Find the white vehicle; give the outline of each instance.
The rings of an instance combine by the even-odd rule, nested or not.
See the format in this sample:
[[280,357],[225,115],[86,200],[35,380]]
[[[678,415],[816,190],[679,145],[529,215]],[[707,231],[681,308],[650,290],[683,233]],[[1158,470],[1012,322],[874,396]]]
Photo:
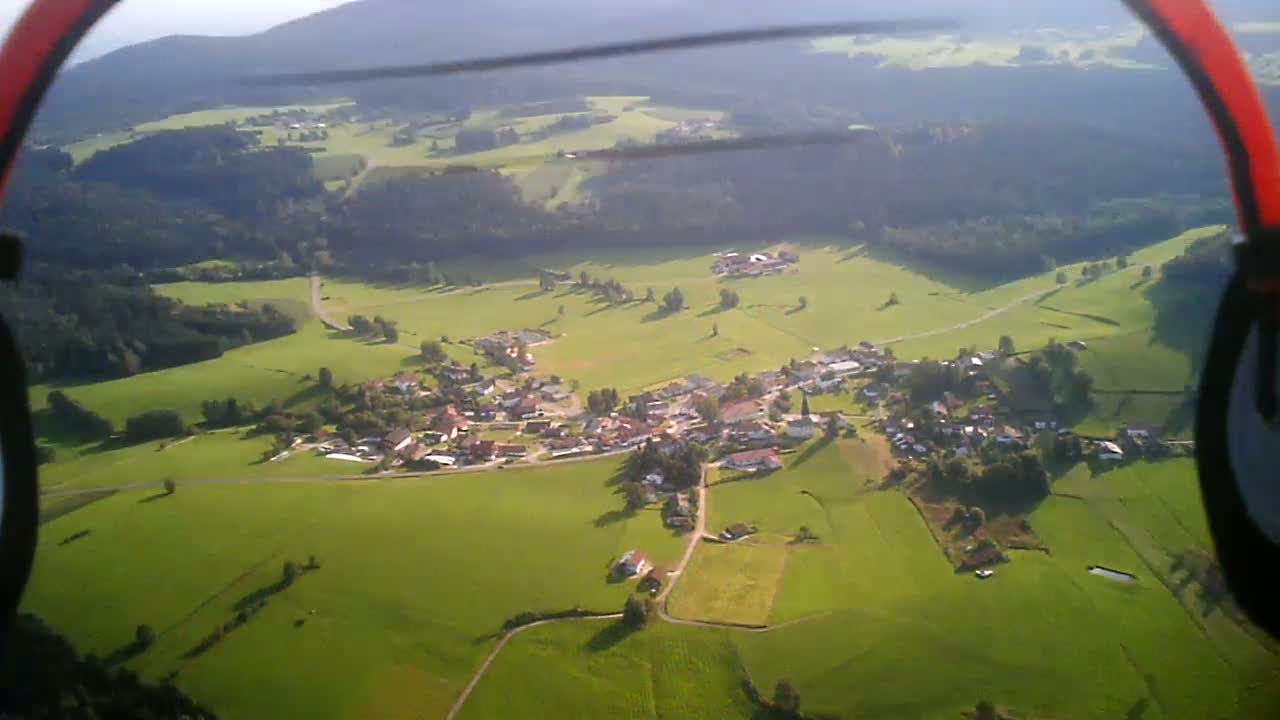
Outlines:
[[986,579],[991,577],[994,575],[994,571],[987,569],[981,569],[976,571],[975,572],[975,576],[980,579]]

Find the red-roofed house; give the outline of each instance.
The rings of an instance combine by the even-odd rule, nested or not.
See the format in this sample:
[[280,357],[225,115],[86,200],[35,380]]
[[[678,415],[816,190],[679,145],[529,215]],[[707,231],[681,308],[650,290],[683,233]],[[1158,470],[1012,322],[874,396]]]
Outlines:
[[490,440],[479,440],[471,444],[470,451],[470,455],[473,461],[487,461],[496,458],[496,441]]
[[527,417],[536,416],[539,406],[537,398],[531,395],[524,397],[508,410],[508,416],[513,419],[523,419]]
[[732,425],[751,420],[755,420],[763,417],[765,413],[763,403],[757,400],[752,399],[742,401],[725,406],[721,409],[720,420],[726,424]]

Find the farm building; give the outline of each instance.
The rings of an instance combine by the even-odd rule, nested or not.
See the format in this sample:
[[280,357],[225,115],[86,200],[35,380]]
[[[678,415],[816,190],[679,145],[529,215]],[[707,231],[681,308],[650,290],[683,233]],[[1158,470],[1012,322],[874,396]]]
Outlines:
[[1100,460],[1118,462],[1124,460],[1124,452],[1116,443],[1108,441],[1098,443],[1097,449],[1097,455]]
[[777,453],[770,449],[761,449],[742,452],[730,455],[724,459],[723,463],[726,468],[743,471],[774,470],[782,468],[783,464]]
[[721,409],[720,420],[726,424],[732,425],[751,420],[759,419],[765,415],[764,404],[757,400],[745,400],[725,406]]
[[413,443],[413,438],[410,432],[406,429],[401,428],[392,431],[386,434],[382,440],[383,448],[393,452],[400,451]]
[[630,550],[621,557],[616,566],[617,571],[623,576],[630,577],[643,574],[653,567],[646,554],[639,550]]

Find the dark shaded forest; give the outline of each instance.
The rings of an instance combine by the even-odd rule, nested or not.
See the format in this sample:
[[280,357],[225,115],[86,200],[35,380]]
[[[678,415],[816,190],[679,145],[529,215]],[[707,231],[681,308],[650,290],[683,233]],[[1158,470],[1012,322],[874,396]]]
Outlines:
[[[94,718],[98,720],[214,720],[217,716],[169,684],[151,685],[143,683],[134,672],[116,666],[115,658],[79,657],[69,643],[33,615],[20,615],[6,640],[3,661],[0,665],[0,717],[28,720],[49,720],[69,718]],[[121,654],[142,652],[155,639],[150,627],[141,625],[135,645],[124,649]]]
[[[692,245],[808,234],[842,237],[907,261],[920,260],[991,279],[1010,279],[1083,258],[1111,256],[1170,236],[1190,226],[1231,220],[1220,158],[1211,150],[1149,142],[1081,126],[1038,123],[1001,123],[851,132],[846,144],[611,161],[591,184],[588,202],[551,211],[527,204],[511,179],[497,171],[460,167],[368,185],[349,200],[326,194],[312,176],[312,157],[296,150],[258,147],[257,137],[224,126],[158,133],[98,154],[77,167],[59,150],[26,152],[0,221],[28,236],[29,268],[20,290],[0,290],[0,307],[15,325],[30,362],[32,379],[108,378],[217,357],[227,349],[288,334],[293,324],[270,308],[187,307],[151,293],[144,281],[281,277],[318,269],[382,279],[417,280],[433,262],[463,255],[514,256],[554,249],[619,245]],[[211,259],[228,261],[213,267],[183,267]]]
[[141,372],[215,358],[235,347],[288,335],[296,330],[294,321],[268,304],[260,307],[189,306],[161,296],[129,275],[64,270],[42,265],[27,270],[20,288],[0,284],[0,309],[22,346],[30,382],[37,383],[55,379],[103,379],[124,377]]

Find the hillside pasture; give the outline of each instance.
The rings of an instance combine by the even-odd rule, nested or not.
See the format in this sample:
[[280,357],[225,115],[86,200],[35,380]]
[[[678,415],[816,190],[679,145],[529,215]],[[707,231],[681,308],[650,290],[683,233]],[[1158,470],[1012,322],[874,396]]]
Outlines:
[[[658,562],[674,563],[683,542],[662,528],[656,512],[615,519],[606,512],[622,505],[609,483],[617,461],[605,460],[556,467],[372,482],[180,486],[176,494],[146,503],[152,491],[117,493],[46,524],[23,610],[38,613],[85,651],[108,657],[131,643],[135,626],[147,622],[160,634],[155,645],[126,664],[153,681],[177,670],[176,684],[229,719],[293,714],[315,718],[442,716],[493,643],[504,620],[520,612],[573,608],[616,611],[635,584],[606,582],[607,568],[622,552],[639,546]],[[269,597],[266,607],[205,653],[189,653],[216,625],[231,619],[250,598]],[[305,563],[313,553],[321,565],[286,588],[276,587],[285,559]],[[64,545],[60,541],[83,531],[90,533]]]

